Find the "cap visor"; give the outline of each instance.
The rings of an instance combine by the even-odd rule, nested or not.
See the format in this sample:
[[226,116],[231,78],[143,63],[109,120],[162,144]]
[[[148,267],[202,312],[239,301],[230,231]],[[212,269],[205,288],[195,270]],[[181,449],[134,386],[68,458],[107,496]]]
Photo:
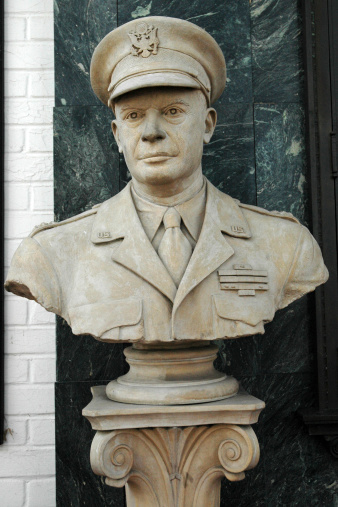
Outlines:
[[150,87],[165,86],[170,86],[185,87],[197,89],[201,88],[198,82],[192,77],[187,74],[171,72],[158,72],[154,73],[149,73],[132,76],[118,84],[115,88],[111,96],[112,100],[124,94],[138,89]]

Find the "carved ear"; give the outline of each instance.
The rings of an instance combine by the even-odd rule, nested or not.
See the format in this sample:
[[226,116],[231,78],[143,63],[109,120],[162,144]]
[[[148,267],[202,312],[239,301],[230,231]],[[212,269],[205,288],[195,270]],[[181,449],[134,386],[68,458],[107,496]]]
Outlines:
[[205,128],[205,132],[203,138],[204,145],[209,143],[214,131],[217,121],[217,113],[215,109],[213,108],[208,108],[206,112]]
[[118,129],[117,122],[116,120],[113,120],[111,124],[113,134],[116,142],[118,146],[119,153],[123,153],[123,150],[120,144],[119,139]]

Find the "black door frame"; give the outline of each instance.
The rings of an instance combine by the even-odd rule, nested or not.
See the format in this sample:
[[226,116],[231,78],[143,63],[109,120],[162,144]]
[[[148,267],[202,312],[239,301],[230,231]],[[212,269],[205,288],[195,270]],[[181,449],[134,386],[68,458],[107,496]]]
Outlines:
[[[2,270],[2,286],[3,288],[4,277],[4,1],[0,0],[0,40],[0,63],[1,71],[0,82],[1,112],[0,127],[1,131],[0,136],[1,148],[0,146],[1,156],[1,167],[0,190],[0,206],[1,212],[0,231]],[[1,296],[0,305],[0,446],[3,442],[4,436],[4,289],[0,291]]]
[[311,189],[313,232],[322,249],[325,262],[330,274],[328,282],[316,290],[317,361],[318,399],[318,407],[303,412],[303,417],[311,435],[322,435],[329,441],[331,453],[338,458],[338,279],[337,275],[338,253],[338,157],[337,142],[338,102],[338,0],[303,0],[304,53],[306,86],[307,137],[308,161],[311,180]]

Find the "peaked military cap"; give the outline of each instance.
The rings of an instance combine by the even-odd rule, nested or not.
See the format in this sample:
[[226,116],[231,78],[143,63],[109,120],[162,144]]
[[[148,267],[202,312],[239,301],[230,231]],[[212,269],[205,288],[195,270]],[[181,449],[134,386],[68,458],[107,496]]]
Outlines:
[[201,89],[207,98],[210,105],[221,95],[225,87],[226,79],[226,66],[223,54],[217,42],[206,31],[192,23],[184,20],[173,18],[156,16],[136,19],[117,28],[104,37],[95,50],[93,54],[90,71],[92,88],[100,100],[110,107],[114,100],[122,94],[141,88],[160,86],[174,86]]

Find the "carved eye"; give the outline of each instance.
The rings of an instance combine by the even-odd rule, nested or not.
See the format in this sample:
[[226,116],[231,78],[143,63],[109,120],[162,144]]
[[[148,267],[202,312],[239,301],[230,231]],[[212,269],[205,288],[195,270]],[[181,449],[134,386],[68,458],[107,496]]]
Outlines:
[[128,118],[133,119],[137,119],[138,117],[138,113],[136,112],[131,112],[128,116]]
[[169,110],[169,114],[172,115],[172,116],[177,114],[178,113],[178,109],[176,108],[172,108]]

